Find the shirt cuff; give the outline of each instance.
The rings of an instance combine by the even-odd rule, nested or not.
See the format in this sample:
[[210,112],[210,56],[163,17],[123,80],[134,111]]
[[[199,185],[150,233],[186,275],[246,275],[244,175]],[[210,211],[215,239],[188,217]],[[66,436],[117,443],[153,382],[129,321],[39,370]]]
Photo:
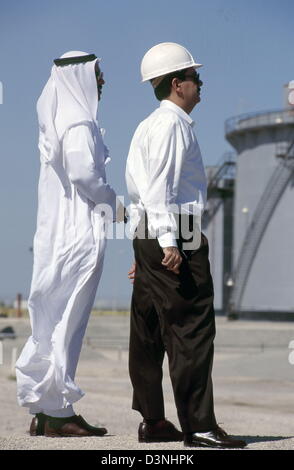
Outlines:
[[178,247],[176,238],[172,232],[167,232],[157,237],[158,239],[159,245],[163,248],[174,246],[172,247]]

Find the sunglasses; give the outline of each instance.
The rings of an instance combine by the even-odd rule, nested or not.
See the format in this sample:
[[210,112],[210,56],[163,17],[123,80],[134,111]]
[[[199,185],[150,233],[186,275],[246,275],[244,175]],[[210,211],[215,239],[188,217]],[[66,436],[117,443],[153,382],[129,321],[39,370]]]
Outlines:
[[194,73],[188,74],[185,75],[185,80],[188,79],[192,80],[194,83],[201,86],[203,83],[200,79],[200,74],[195,71]]
[[95,69],[95,74],[97,81],[103,80],[103,72],[99,71],[101,70],[97,71]]

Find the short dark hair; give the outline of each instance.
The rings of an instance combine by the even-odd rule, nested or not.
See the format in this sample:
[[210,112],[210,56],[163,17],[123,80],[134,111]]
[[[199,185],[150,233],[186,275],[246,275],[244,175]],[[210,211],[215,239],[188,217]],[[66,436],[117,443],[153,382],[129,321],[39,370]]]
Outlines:
[[[186,79],[185,78],[185,69],[177,71],[166,74],[164,78],[154,90],[155,95],[158,100],[161,101],[169,96],[171,92],[171,87],[172,81],[174,78],[178,78],[182,80]],[[152,84],[152,80],[150,80],[151,82]]]

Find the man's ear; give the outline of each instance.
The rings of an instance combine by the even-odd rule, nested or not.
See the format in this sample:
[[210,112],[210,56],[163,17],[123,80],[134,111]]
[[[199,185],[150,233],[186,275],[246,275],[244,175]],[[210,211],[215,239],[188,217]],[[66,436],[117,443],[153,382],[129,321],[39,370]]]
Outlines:
[[175,79],[174,77],[171,83],[172,87],[175,91],[180,91],[181,86],[180,88],[181,80],[179,78],[175,77]]

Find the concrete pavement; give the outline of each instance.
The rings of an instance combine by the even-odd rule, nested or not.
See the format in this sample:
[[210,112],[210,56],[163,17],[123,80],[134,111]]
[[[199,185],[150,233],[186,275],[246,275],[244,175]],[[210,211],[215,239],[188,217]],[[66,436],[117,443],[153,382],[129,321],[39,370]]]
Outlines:
[[[11,373],[11,360],[13,348],[17,348],[19,353],[30,331],[28,319],[0,319],[0,329],[10,325],[16,330],[17,338],[3,340],[3,363],[0,367],[0,395],[1,399],[0,424],[0,449],[84,449],[125,450],[129,449],[184,450],[182,443],[138,444],[137,439],[137,428],[140,421],[140,414],[131,410],[131,397],[132,391],[128,375],[128,354],[127,350],[129,321],[129,316],[114,315],[110,316],[92,316],[89,323],[77,372],[76,381],[86,394],[75,406],[76,413],[81,414],[92,424],[105,424],[110,434],[103,437],[54,439],[42,437],[32,437],[27,434],[30,418],[26,410],[19,407],[16,401],[16,383]],[[225,318],[217,317],[217,334],[215,344],[215,357],[213,373],[215,404],[216,415],[219,423],[228,433],[246,439],[248,443],[247,449],[294,449],[294,421],[293,417],[294,367],[289,361],[289,342],[294,339],[294,322],[259,322],[241,320],[228,323]],[[164,385],[167,418],[178,424],[171,385],[168,375],[168,365],[165,359],[164,370]]]

